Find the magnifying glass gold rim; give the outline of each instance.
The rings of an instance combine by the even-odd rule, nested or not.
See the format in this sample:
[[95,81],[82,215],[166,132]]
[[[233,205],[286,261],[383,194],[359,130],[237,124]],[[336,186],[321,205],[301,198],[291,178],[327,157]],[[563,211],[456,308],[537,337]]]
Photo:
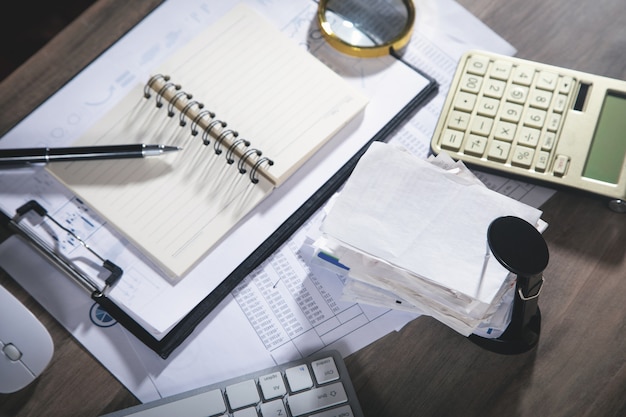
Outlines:
[[408,44],[412,34],[415,20],[415,7],[412,0],[402,0],[407,9],[407,20],[405,25],[397,37],[384,44],[373,46],[356,46],[349,43],[340,38],[333,30],[325,15],[328,0],[319,0],[317,14],[318,22],[324,39],[333,47],[341,52],[352,56],[363,57],[378,57],[390,54],[391,50],[398,51]]

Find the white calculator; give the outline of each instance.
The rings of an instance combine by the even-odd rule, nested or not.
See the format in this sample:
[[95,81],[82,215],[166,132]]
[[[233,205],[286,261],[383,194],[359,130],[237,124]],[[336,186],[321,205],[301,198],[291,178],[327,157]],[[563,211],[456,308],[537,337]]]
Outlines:
[[626,206],[626,81],[618,80],[482,51],[472,51],[465,54],[459,63],[431,143],[434,153],[445,151],[453,157],[472,165],[532,179],[583,190],[611,198],[613,202]]

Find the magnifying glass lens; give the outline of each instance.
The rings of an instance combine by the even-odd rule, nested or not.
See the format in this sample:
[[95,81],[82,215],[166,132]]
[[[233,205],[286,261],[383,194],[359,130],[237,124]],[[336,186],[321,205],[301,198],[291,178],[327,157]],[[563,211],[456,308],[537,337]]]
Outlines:
[[397,50],[407,43],[411,34],[415,16],[414,7],[411,0],[320,0],[319,4],[318,17],[322,32],[329,43],[341,51],[355,56],[378,56],[388,54],[391,48]]

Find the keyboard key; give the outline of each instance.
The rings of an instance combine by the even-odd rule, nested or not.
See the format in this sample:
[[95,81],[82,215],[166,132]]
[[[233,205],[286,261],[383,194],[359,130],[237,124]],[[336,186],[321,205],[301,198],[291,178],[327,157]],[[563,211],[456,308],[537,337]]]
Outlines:
[[286,417],[287,415],[284,405],[282,400],[275,400],[270,402],[262,404],[260,408],[261,413],[263,417]]
[[[243,378],[236,377],[170,397],[143,404],[108,414],[102,417],[150,417],[173,416],[198,417],[294,417],[305,415],[309,417],[364,417],[342,356],[336,351],[326,351],[315,354],[310,357],[260,370]],[[302,390],[295,392],[288,390],[292,386],[296,388],[307,387]],[[314,380],[323,385],[313,385]],[[297,414],[290,413],[291,407]],[[268,400],[271,395],[277,397]]]
[[311,415],[310,417],[354,417],[353,411],[349,405],[345,405],[338,408],[336,408]]
[[347,396],[344,388],[341,382],[331,384],[289,396],[288,404],[293,416],[295,417],[322,410],[329,407],[347,402]]
[[259,394],[256,387],[254,380],[249,380],[227,386],[226,389],[226,393],[230,405],[232,409],[236,409],[251,405],[257,404],[260,400]]
[[165,415],[193,417],[204,417],[208,415],[212,416],[214,415],[226,413],[226,407],[220,389],[202,393],[191,397],[185,398],[167,403],[157,408],[150,408],[124,415],[131,417],[160,417]]
[[282,377],[280,372],[275,372],[270,374],[261,376],[259,379],[259,385],[261,389],[263,395],[266,400],[268,400],[280,397],[286,394],[286,388]]
[[334,361],[331,357],[319,360],[312,363],[312,367],[315,378],[318,384],[322,384],[330,382],[339,379],[338,371]]
[[233,414],[233,417],[259,417],[258,413],[254,407],[244,409],[235,411]]
[[285,375],[287,379],[289,385],[292,392],[300,391],[304,389],[307,389],[313,386],[313,382],[310,375],[307,365],[302,365],[290,368],[285,371]]

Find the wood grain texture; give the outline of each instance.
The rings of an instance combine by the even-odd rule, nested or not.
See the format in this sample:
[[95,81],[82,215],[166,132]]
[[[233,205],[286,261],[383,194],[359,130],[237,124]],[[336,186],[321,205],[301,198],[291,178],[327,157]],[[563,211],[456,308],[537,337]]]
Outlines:
[[[348,357],[346,361],[367,417],[404,416],[585,416],[626,416],[626,243],[626,216],[611,212],[602,200],[570,192],[559,192],[541,208],[550,226],[544,235],[550,250],[550,263],[545,273],[546,283],[539,302],[542,314],[542,334],[537,348],[525,354],[510,356],[488,353],[434,320],[423,317]],[[521,57],[626,80],[626,10],[622,0],[506,0],[458,0],[468,9],[516,47]],[[156,5],[160,1],[128,2],[120,0],[101,0],[0,86],[0,132],[5,132],[55,91]],[[56,349],[52,365],[37,382],[16,394],[0,396],[0,416],[94,416],[134,404],[138,401],[120,384],[51,317],[4,273],[0,273],[0,282],[27,304],[51,331]]]
[[6,132],[67,82],[129,30],[163,0],[146,0],[129,2],[122,0],[99,0],[19,68],[1,82],[0,89],[2,96],[0,103],[0,136]]

